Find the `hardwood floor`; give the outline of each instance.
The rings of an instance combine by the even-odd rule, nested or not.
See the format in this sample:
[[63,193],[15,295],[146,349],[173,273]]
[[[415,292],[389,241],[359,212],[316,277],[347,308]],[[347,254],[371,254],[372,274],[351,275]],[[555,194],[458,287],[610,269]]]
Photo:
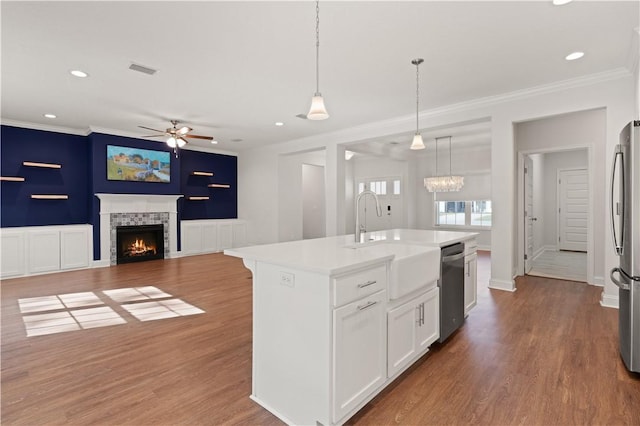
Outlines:
[[[279,420],[249,399],[251,388],[251,276],[240,260],[216,254],[2,281],[2,421],[3,425],[74,424],[144,425],[219,424],[258,425],[281,424]],[[617,350],[617,310],[599,307],[600,288],[579,283],[534,277],[519,278],[515,294],[487,289],[489,255],[479,251],[479,300],[463,327],[443,344],[434,346],[433,350],[350,420],[349,424],[371,425],[392,424],[418,425],[429,424],[640,424],[640,377],[625,371]],[[27,338],[17,299],[77,292],[93,292],[125,320],[124,324]],[[205,311],[203,314],[141,322],[103,294],[102,290],[151,285]]]

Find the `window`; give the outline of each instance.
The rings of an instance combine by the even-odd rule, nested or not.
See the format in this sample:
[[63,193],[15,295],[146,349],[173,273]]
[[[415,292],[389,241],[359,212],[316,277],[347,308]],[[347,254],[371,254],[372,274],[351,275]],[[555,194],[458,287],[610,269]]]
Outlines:
[[377,177],[373,178],[370,178],[357,181],[357,194],[361,193],[366,189],[370,190],[378,195],[383,197],[386,196],[396,198],[401,195],[401,180],[396,177],[385,178],[383,177]]
[[435,219],[435,224],[443,226],[458,226],[491,227],[491,221],[492,213],[491,200],[480,200],[476,201],[435,201],[435,208],[436,212]]

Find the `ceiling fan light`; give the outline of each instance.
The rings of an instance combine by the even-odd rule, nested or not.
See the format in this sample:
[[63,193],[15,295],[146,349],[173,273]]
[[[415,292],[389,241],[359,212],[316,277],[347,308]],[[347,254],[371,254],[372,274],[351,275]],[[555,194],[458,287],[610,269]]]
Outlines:
[[177,144],[176,139],[172,136],[173,137],[169,137],[166,142],[169,147],[171,148],[175,148]]
[[422,138],[420,133],[416,133],[414,136],[412,143],[410,147],[411,150],[418,150],[425,149],[425,146]]
[[316,93],[312,98],[311,106],[308,115],[307,113],[307,118],[311,120],[323,120],[329,118],[329,115],[325,107],[323,98],[320,93]]
[[177,145],[180,149],[181,148],[185,145],[186,145],[186,143],[182,138],[178,138],[176,139]]
[[186,134],[192,130],[192,128],[185,126],[184,126],[178,130],[177,129],[177,133],[181,135],[185,135]]

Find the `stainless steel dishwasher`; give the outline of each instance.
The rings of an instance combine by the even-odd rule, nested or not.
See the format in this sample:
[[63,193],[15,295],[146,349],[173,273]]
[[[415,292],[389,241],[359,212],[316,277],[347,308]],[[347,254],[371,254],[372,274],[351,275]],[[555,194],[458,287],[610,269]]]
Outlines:
[[441,274],[438,283],[440,290],[440,335],[439,342],[443,342],[456,330],[461,326],[464,320],[464,244],[459,243],[441,248]]

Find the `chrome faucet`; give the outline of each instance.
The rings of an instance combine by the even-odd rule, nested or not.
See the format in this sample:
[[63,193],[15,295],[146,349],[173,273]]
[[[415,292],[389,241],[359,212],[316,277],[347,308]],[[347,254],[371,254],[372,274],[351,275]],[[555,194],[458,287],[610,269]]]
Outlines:
[[356,199],[355,214],[355,242],[358,243],[362,242],[361,239],[361,233],[366,232],[365,225],[360,224],[359,211],[359,204],[361,199],[366,195],[370,195],[374,198],[376,205],[376,212],[378,217],[382,217],[382,210],[376,193],[369,190],[365,190],[359,194]]

